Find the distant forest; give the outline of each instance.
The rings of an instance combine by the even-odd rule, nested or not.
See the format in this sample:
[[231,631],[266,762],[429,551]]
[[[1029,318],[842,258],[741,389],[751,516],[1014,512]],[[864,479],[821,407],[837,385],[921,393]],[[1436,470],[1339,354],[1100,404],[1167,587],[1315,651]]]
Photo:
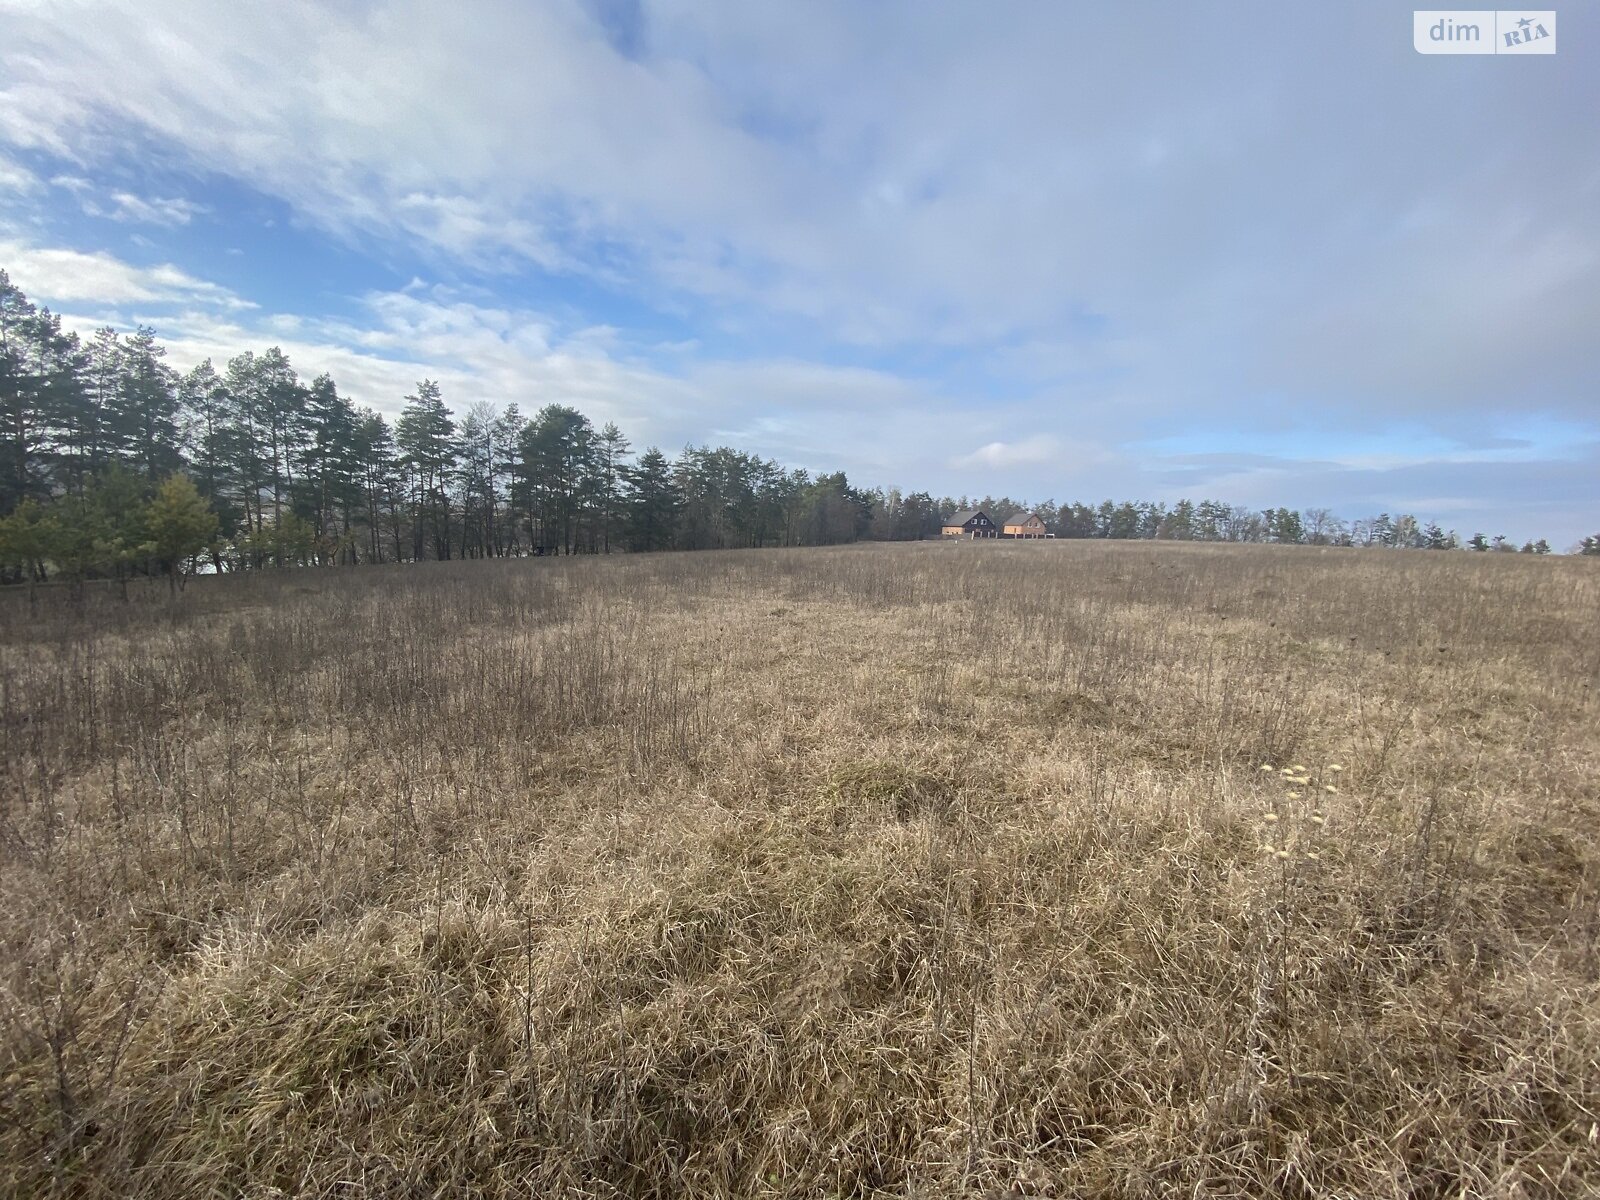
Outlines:
[[[1427,548],[1517,549],[1500,536],[1466,538],[1405,513],[1346,521],[1324,508],[1251,510],[1218,501],[1029,504],[1006,496],[954,497],[854,486],[842,472],[811,474],[726,447],[689,446],[672,458],[654,446],[636,454],[622,431],[555,402],[530,415],[480,399],[452,412],[436,382],[420,381],[394,422],[343,397],[327,373],[305,382],[279,348],[241,353],[218,370],[209,359],[183,375],[170,367],[152,329],[99,329],[87,341],[62,328],[60,317],[34,304],[0,272],[0,578],[15,582],[164,573],[177,584],[200,561],[219,572],[278,566],[679,549],[813,545],[936,537],[946,515],[980,506],[999,519],[1021,508],[1037,512],[1057,537],[1296,543]],[[1541,539],[1520,549],[1544,554],[1551,548]],[[1600,553],[1599,536],[1584,540],[1584,553]]]

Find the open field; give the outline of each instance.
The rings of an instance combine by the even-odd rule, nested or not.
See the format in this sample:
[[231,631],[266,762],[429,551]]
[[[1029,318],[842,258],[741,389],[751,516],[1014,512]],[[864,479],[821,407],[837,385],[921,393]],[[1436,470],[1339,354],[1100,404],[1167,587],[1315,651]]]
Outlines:
[[20,595],[1,596],[0,1188],[15,1196],[529,1196],[1578,1197],[1600,1192],[1600,573],[1593,562],[1514,556],[1071,542],[885,546],[292,572],[196,581],[172,609],[163,589],[74,611],[54,594],[35,616]]

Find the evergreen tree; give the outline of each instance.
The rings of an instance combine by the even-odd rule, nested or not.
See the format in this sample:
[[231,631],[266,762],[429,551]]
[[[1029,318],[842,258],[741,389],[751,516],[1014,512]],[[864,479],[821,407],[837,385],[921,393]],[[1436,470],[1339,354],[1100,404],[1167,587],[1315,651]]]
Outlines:
[[228,457],[223,468],[235,487],[234,498],[242,515],[242,527],[245,532],[258,531],[265,525],[263,499],[273,473],[268,450],[269,403],[263,371],[255,354],[247,351],[229,360],[220,394],[227,406],[223,418],[228,431],[223,444]]
[[522,433],[520,448],[523,481],[532,524],[534,543],[549,550],[571,553],[574,549],[587,479],[592,466],[593,430],[587,418],[577,410],[553,403],[542,408]]
[[649,447],[626,472],[626,490],[625,501],[630,549],[641,551],[654,551],[669,548],[679,506],[677,491],[674,485],[672,464],[657,447]]
[[218,518],[190,479],[181,474],[173,474],[160,484],[144,515],[145,531],[156,559],[169,582],[169,590],[175,595],[185,584],[193,568],[193,560],[210,546],[218,531]]
[[934,501],[927,492],[917,492],[904,497],[894,518],[892,537],[897,540],[917,540],[938,536],[942,518]]
[[1171,511],[1162,522],[1156,534],[1160,538],[1185,541],[1193,539],[1195,531],[1195,507],[1192,501],[1184,498],[1176,503]]
[[622,515],[622,498],[626,460],[630,449],[628,441],[614,423],[608,421],[601,429],[595,439],[595,512],[600,538],[600,549],[608,555],[611,551],[613,538]]
[[1305,540],[1304,525],[1300,513],[1296,510],[1280,507],[1265,510],[1262,514],[1266,529],[1266,536],[1272,542],[1286,544],[1299,544]]
[[457,474],[460,496],[462,541],[461,552],[464,557],[487,557],[496,553],[496,530],[499,502],[494,429],[498,414],[493,404],[485,401],[477,401],[468,406],[458,429],[458,459]]
[[229,418],[229,398],[223,381],[208,358],[182,377],[178,385],[178,394],[184,423],[183,432],[189,455],[192,476],[199,492],[217,514],[222,535],[230,539],[238,533],[245,510],[239,498],[239,481],[234,471],[238,456],[237,445],[238,432]]
[[496,523],[496,553],[503,555],[519,554],[521,549],[520,536],[527,504],[521,498],[523,489],[519,482],[521,475],[521,440],[527,423],[514,402],[497,418],[491,429],[491,441],[493,449],[493,466],[492,477],[498,495],[504,496],[504,511]]
[[1205,500],[1196,508],[1195,527],[1196,540],[1209,541],[1225,540],[1227,527],[1231,518],[1231,509],[1229,505],[1215,500]]
[[413,558],[420,560],[430,535],[436,558],[443,560],[451,558],[450,513],[447,485],[449,474],[456,461],[455,425],[436,382],[424,380],[419,382],[415,393],[408,397],[395,429],[394,440],[410,483],[413,511]]
[[1371,522],[1369,540],[1369,544],[1373,543],[1385,547],[1392,547],[1395,543],[1395,524],[1387,512],[1381,514]]
[[26,582],[29,588],[30,608],[35,601],[34,585],[44,579],[47,563],[54,555],[59,535],[59,526],[54,516],[46,512],[33,498],[26,498],[0,521],[0,582]]
[[47,490],[40,475],[39,381],[29,365],[38,336],[38,313],[20,289],[12,285],[7,274],[0,269],[0,514],[8,513],[26,500],[45,494]]
[[154,329],[139,325],[134,334],[123,340],[117,359],[120,377],[107,405],[104,421],[112,451],[125,465],[153,486],[160,477],[177,469],[181,463],[179,404],[176,374],[164,363],[165,348],[156,342]]
[[77,460],[76,473],[80,488],[112,461],[113,434],[110,428],[111,413],[118,407],[122,381],[122,342],[116,331],[108,326],[96,330],[85,348],[84,401],[70,434],[71,452]]
[[391,431],[380,413],[369,408],[358,412],[354,436],[356,456],[361,465],[360,487],[365,517],[369,561],[402,561],[402,503],[403,475]]
[[356,435],[357,415],[353,405],[339,394],[332,378],[324,372],[304,393],[301,423],[305,435],[296,452],[294,466],[298,474],[295,511],[310,524],[319,543],[337,548],[334,552],[354,555],[353,515],[360,505],[362,467]]

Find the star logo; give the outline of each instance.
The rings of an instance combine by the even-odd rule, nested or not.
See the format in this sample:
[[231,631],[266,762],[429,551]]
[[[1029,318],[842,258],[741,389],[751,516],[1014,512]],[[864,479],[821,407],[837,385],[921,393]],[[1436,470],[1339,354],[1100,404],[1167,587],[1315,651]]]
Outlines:
[[1518,21],[1518,26],[1525,30],[1533,23],[1530,18],[1524,17]]

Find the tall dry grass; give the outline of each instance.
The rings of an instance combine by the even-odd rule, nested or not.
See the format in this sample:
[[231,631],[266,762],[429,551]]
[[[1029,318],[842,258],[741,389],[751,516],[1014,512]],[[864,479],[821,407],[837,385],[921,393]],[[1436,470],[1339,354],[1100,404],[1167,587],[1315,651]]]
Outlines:
[[1589,563],[1463,555],[1068,543],[927,545],[407,567],[201,580],[172,608],[163,592],[31,615],[22,601],[0,610],[0,916],[0,1189],[27,1196],[1003,1196],[1576,1197],[1600,1192],[1600,710],[1600,573]]

